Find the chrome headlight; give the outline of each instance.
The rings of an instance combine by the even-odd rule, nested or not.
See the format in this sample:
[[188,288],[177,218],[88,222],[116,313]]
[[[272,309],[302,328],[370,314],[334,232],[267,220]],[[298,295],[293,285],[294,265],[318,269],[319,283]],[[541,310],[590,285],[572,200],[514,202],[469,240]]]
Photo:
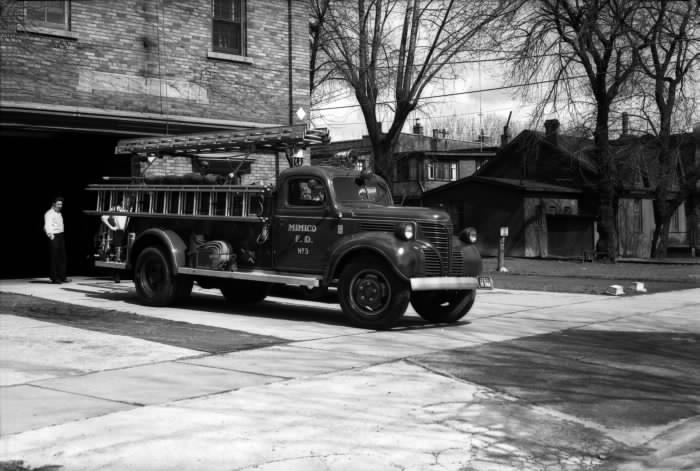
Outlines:
[[407,241],[415,239],[416,233],[416,227],[415,223],[411,222],[401,222],[397,227],[395,233],[398,238]]
[[477,232],[475,228],[471,227],[467,227],[459,233],[459,239],[468,244],[473,244],[477,242]]

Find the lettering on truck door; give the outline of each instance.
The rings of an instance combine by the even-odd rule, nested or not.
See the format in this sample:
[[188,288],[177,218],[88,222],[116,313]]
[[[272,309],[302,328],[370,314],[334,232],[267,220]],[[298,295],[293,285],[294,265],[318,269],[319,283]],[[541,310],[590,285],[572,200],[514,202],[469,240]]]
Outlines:
[[298,177],[287,180],[282,191],[275,222],[276,226],[275,234],[278,239],[275,244],[276,250],[276,267],[281,270],[298,271],[312,273],[321,273],[327,263],[327,250],[333,241],[337,222],[331,211],[330,203],[327,190],[320,180],[312,177]]

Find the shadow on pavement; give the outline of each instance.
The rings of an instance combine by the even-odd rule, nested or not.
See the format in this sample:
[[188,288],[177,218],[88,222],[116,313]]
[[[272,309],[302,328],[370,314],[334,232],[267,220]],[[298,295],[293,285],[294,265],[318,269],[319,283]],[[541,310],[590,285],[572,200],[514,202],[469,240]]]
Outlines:
[[412,357],[420,364],[444,373],[503,392],[533,404],[549,408],[612,428],[624,428],[662,426],[700,413],[700,335],[688,333],[569,330],[495,343],[473,348],[458,349]]
[[[298,305],[281,301],[274,297],[269,297],[259,304],[234,306],[230,304],[213,289],[210,293],[193,293],[189,298],[171,307],[201,312],[272,319],[291,320],[301,322],[313,322],[322,324],[353,327],[337,305],[317,302],[312,305]],[[144,306],[137,298],[133,287],[104,281],[98,282],[81,282],[63,286],[61,290],[83,294],[87,297],[120,302],[132,305]],[[59,303],[55,301],[45,300],[48,306],[38,310],[39,298],[34,298],[34,313],[37,319],[53,322],[66,323],[76,316],[65,312],[69,311],[73,313],[91,311],[95,319],[102,317],[98,312],[120,312],[115,310],[85,307],[63,303],[67,306],[72,306],[71,310],[63,309],[63,315],[47,316],[46,312],[51,311],[50,303]],[[444,328],[444,324],[429,323],[417,317],[403,317],[392,331],[420,329]],[[102,288],[106,291],[99,292],[79,288],[80,285]],[[144,315],[138,316],[145,319],[153,319],[153,322],[175,322]],[[84,323],[78,327],[89,328],[89,323]],[[116,332],[100,328],[103,332],[116,333]],[[461,322],[453,325],[464,325],[470,322]],[[182,322],[187,326],[198,325]],[[122,312],[122,315],[137,315]],[[135,331],[132,336],[140,337]],[[40,317],[39,311],[44,312]]]

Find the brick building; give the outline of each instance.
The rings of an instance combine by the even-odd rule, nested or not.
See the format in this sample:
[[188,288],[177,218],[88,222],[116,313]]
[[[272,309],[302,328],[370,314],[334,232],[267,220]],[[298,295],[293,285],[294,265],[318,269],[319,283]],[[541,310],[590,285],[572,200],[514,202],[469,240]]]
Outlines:
[[[70,272],[86,271],[96,224],[81,213],[89,205],[84,188],[104,175],[130,175],[133,163],[113,155],[116,143],[121,138],[210,131],[218,129],[245,129],[303,124],[296,113],[299,108],[309,109],[308,63],[308,16],[306,0],[127,0],[119,2],[92,1],[4,2],[0,20],[0,131],[5,150],[3,174],[26,188],[19,192],[3,184],[3,201],[14,203],[5,207],[5,221],[13,221],[11,229],[3,231],[3,246],[10,246],[19,236],[32,250],[6,256],[0,276],[42,275],[47,269],[42,217],[54,195],[61,194],[66,198],[64,213]],[[188,161],[166,163],[181,172],[188,171]],[[275,163],[260,158],[258,169]]]

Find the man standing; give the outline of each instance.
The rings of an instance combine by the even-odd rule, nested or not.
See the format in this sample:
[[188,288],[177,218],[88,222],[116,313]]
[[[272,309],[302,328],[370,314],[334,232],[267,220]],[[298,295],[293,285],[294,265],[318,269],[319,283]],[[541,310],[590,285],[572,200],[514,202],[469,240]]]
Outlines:
[[52,206],[44,215],[44,229],[49,239],[50,259],[50,275],[51,283],[58,284],[72,281],[66,277],[66,255],[64,235],[64,227],[63,218],[61,213],[64,201],[63,197],[55,197]]

